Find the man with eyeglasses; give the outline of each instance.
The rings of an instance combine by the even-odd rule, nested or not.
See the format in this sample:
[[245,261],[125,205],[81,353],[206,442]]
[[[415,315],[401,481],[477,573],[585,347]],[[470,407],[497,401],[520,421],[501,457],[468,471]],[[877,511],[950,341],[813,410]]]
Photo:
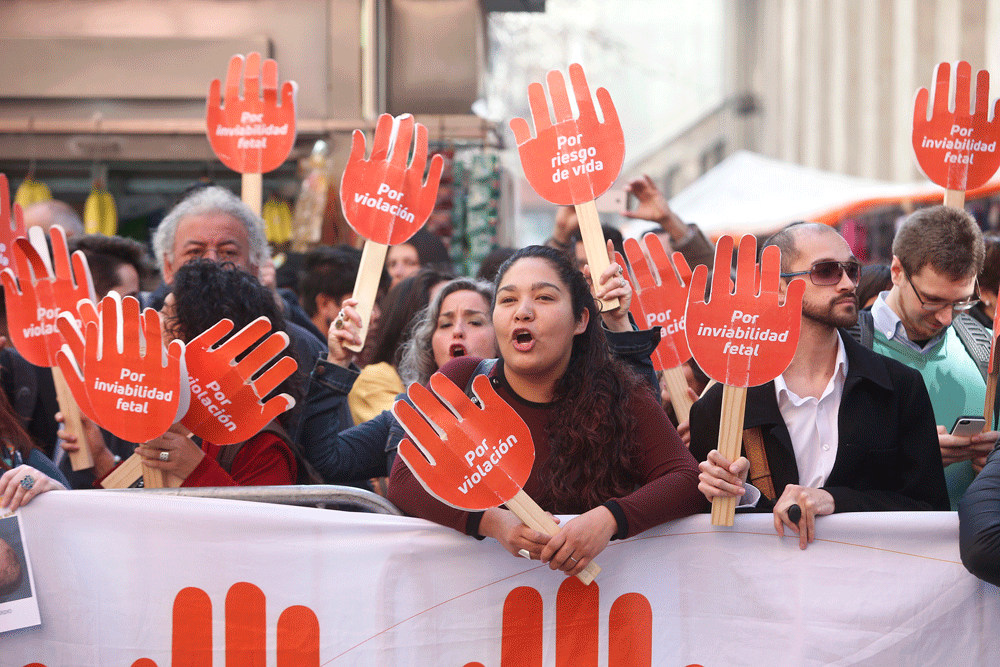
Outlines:
[[992,335],[967,312],[979,302],[977,275],[982,270],[985,252],[981,230],[973,217],[964,211],[942,206],[920,209],[906,219],[895,236],[891,266],[892,288],[879,296],[869,313],[862,313],[852,333],[863,345],[914,368],[922,375],[931,398],[952,509],[957,509],[958,501],[985,462],[1000,434],[994,429],[995,417],[986,432],[970,437],[956,437],[948,432],[959,417],[983,415],[989,354]]
[[[712,388],[691,408],[691,452],[700,462],[699,490],[708,498],[736,496],[740,508],[773,512],[775,529],[782,536],[786,527],[799,535],[800,549],[815,539],[815,517],[835,512],[948,510],[948,499],[929,395],[917,372],[896,361],[877,354],[857,343],[843,328],[854,325],[859,314],[855,289],[861,268],[845,240],[831,227],[813,223],[795,223],[778,232],[764,244],[781,248],[782,292],[793,279],[805,279],[800,335],[793,361],[776,380],[748,390],[743,426],[745,455],[731,462],[714,449],[718,439],[722,392],[721,384]],[[794,504],[802,511],[799,517],[789,515]]]

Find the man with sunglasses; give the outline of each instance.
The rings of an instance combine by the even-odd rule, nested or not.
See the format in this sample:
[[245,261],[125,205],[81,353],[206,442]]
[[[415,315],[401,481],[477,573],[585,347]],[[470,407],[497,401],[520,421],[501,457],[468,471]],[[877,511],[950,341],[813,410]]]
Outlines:
[[[799,535],[800,549],[815,539],[815,516],[852,511],[947,510],[948,500],[929,396],[918,373],[895,360],[876,354],[857,343],[843,328],[854,325],[859,312],[855,290],[861,268],[847,243],[833,228],[813,223],[793,223],[764,243],[781,248],[782,292],[793,279],[805,279],[800,335],[793,361],[775,381],[748,389],[744,419],[744,456],[730,462],[715,449],[718,438],[722,393],[721,384],[712,388],[691,408],[691,452],[700,462],[700,489],[707,498],[737,496],[739,508],[773,512],[775,529],[782,536],[786,527]],[[788,515],[793,504],[802,510],[799,518]]]
[[980,301],[976,277],[983,267],[985,251],[981,230],[973,217],[965,211],[942,206],[920,209],[906,219],[894,238],[891,268],[892,288],[879,296],[869,313],[861,313],[858,325],[852,332],[863,345],[914,368],[922,375],[931,398],[952,509],[957,509],[957,502],[985,462],[1000,434],[990,425],[986,432],[970,437],[953,436],[948,431],[960,416],[983,415],[991,334],[967,312]]

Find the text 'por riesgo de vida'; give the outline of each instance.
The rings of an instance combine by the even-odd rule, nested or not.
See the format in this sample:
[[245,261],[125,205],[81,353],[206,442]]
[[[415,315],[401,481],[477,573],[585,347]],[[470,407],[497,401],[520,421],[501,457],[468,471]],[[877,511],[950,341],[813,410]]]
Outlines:
[[[596,159],[597,149],[593,147],[582,147],[582,133],[571,137],[557,136],[557,151],[561,151],[551,159],[551,167],[553,168],[552,181],[558,183],[569,178],[571,172],[575,176],[604,170],[604,163],[600,160]],[[568,168],[561,168],[565,165],[572,165]]]

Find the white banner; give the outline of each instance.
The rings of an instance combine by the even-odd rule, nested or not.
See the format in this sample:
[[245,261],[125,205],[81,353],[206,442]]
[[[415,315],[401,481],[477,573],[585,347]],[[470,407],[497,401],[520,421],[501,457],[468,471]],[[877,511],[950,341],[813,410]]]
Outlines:
[[607,667],[773,665],[980,665],[996,663],[1000,608],[999,590],[968,575],[958,559],[956,514],[948,513],[844,514],[817,521],[818,541],[802,552],[796,538],[775,536],[770,516],[738,515],[735,528],[712,528],[707,515],[692,517],[609,546],[598,560],[603,569],[591,588],[537,563],[510,556],[492,539],[480,542],[417,519],[228,501],[75,491],[46,493],[22,511],[23,538],[30,553],[42,624],[0,634],[0,666],[183,667],[308,667],[340,665],[530,667],[582,665]]

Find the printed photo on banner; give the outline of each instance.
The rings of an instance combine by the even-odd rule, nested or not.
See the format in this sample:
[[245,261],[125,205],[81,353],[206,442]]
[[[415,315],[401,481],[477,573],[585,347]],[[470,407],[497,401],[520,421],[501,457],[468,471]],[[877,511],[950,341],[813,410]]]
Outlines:
[[0,633],[41,624],[38,605],[34,595],[35,587],[20,520],[20,512],[6,513],[0,517]]

